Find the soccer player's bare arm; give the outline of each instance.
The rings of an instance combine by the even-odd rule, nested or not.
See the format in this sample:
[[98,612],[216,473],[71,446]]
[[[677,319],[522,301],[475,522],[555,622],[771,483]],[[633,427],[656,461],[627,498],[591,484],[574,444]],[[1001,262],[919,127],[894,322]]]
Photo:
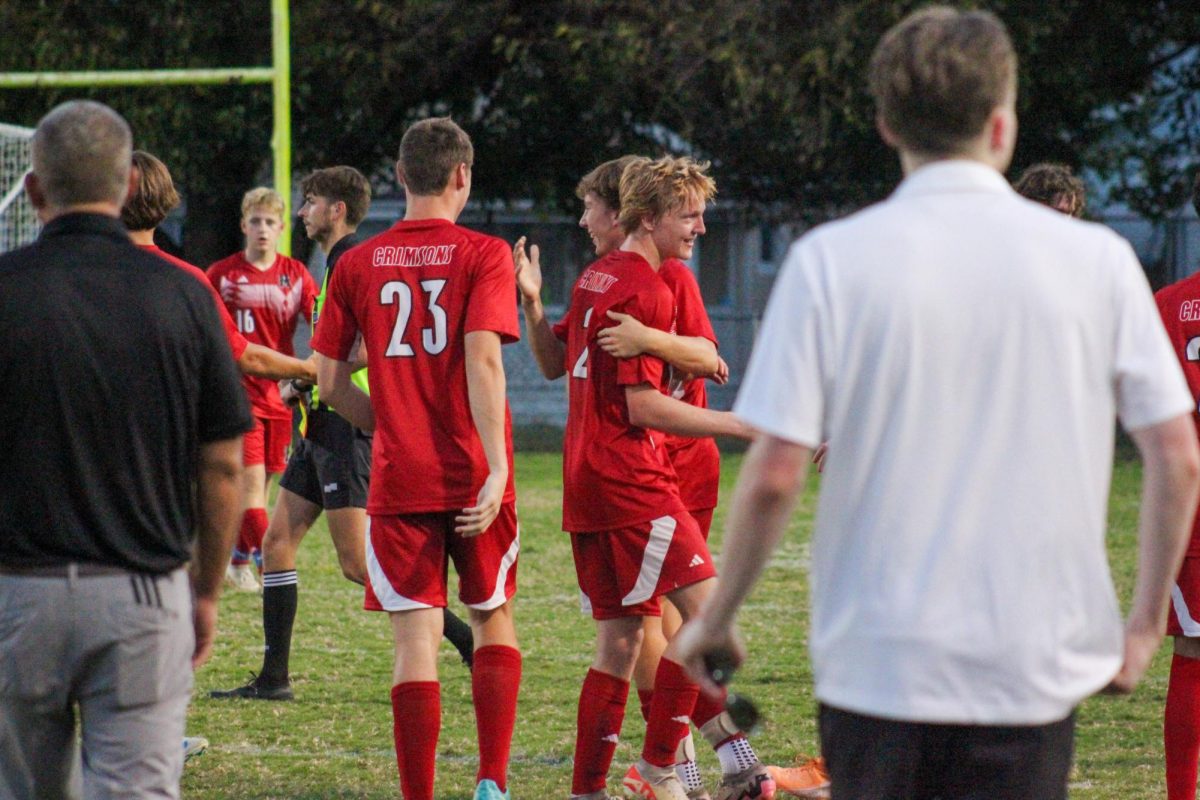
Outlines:
[[484,532],[499,513],[508,481],[508,462],[505,431],[505,392],[506,382],[501,355],[501,342],[499,334],[491,331],[470,331],[465,336],[466,374],[469,405],[475,428],[479,436],[488,466],[489,474],[478,494],[476,505],[463,510],[463,514],[456,517],[456,530],[463,535],[476,535]]
[[1112,691],[1131,692],[1145,672],[1164,635],[1170,589],[1177,574],[1190,533],[1190,524],[1196,505],[1200,461],[1194,425],[1190,413],[1130,433],[1145,465],[1139,526],[1138,573],[1126,628],[1125,658],[1122,668],[1109,687]]
[[619,324],[602,329],[597,335],[597,341],[601,348],[616,358],[629,358],[644,354],[654,355],[681,371],[690,375],[708,377],[719,373],[720,362],[716,346],[711,340],[698,336],[681,336],[647,326],[631,315],[609,310],[606,315]]
[[364,431],[370,432],[375,430],[375,419],[373,407],[369,397],[350,380],[355,366],[349,362],[336,360],[316,353],[317,383],[320,394],[326,403],[335,409],[339,414],[353,425]]
[[243,374],[258,377],[281,380],[294,378],[312,383],[316,381],[316,372],[314,363],[310,360],[303,360],[280,353],[270,348],[254,343],[249,343],[242,355],[237,361],[238,367]]
[[241,516],[242,436],[202,444],[199,451],[196,485],[196,507],[197,511],[195,547],[190,572],[194,596],[194,622],[196,641],[192,662],[194,669],[206,660],[211,651],[216,624],[217,602],[230,552],[236,539],[238,522]]
[[527,255],[525,247],[525,238],[521,237],[513,248],[514,269],[526,322],[526,338],[541,372],[549,380],[554,380],[565,375],[565,345],[555,336],[545,315],[540,293],[543,285],[538,245],[532,245]]
[[677,634],[678,653],[684,665],[705,690],[714,694],[720,690],[711,680],[705,668],[706,659],[720,658],[738,664],[744,657],[744,651],[734,625],[736,612],[755,583],[783,535],[805,481],[811,450],[805,446],[767,435],[760,438],[750,447],[740,473],[727,521],[720,575],[716,587],[700,615]]
[[677,435],[694,438],[724,435],[750,440],[754,438],[755,431],[731,413],[696,407],[666,395],[648,383],[624,387],[630,424]]

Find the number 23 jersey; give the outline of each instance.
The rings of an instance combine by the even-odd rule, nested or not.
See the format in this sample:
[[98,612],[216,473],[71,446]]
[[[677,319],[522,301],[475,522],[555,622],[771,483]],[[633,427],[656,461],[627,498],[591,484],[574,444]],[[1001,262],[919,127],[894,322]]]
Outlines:
[[[465,334],[475,331],[493,331],[507,344],[519,339],[511,250],[505,242],[440,219],[403,221],[342,255],[329,287],[312,348],[330,358],[347,361],[360,331],[366,344],[376,425],[367,511],[373,515],[406,514],[454,510],[472,506],[489,470],[469,407],[465,367]],[[505,404],[505,434],[510,477],[504,501],[514,500],[510,414]]]

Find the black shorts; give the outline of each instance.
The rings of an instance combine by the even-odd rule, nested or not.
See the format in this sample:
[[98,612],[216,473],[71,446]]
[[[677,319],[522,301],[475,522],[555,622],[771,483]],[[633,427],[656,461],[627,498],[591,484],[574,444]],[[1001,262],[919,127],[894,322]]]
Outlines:
[[1048,725],[1018,726],[962,725],[921,723],[884,719],[846,711],[822,704],[818,713],[821,745],[831,779],[832,800],[1066,800],[1073,751],[1074,715]]
[[366,507],[371,457],[371,436],[356,430],[348,451],[342,452],[319,445],[307,439],[302,439],[292,453],[279,486],[327,510]]

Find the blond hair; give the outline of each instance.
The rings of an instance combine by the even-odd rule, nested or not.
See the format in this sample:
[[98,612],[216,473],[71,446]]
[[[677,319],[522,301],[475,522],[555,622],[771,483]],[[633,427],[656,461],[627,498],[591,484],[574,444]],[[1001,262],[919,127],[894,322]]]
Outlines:
[[282,218],[285,210],[285,205],[281,196],[273,189],[266,187],[256,187],[249,190],[244,194],[241,205],[241,213],[243,218],[248,217],[252,211],[261,208],[273,213]]
[[699,162],[687,157],[665,156],[655,160],[637,156],[627,164],[620,178],[620,202],[618,223],[627,235],[636,231],[644,220],[657,220],[695,200],[709,201],[716,193],[716,183],[707,173],[709,162]]
[[980,135],[992,111],[1006,103],[1016,87],[1017,63],[1013,47],[1003,23],[992,13],[984,11],[961,11],[945,6],[932,6],[909,15],[884,35],[870,60],[869,87],[884,125],[898,138],[903,148],[926,155],[944,155],[960,152],[975,138]]

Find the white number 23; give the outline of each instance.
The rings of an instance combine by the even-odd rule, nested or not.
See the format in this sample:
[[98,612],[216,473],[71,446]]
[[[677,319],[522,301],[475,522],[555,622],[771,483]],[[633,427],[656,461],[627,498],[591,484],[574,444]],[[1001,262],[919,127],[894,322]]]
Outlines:
[[[397,305],[398,312],[386,352],[387,357],[414,357],[413,346],[403,340],[413,308],[413,293],[409,285],[401,281],[388,281],[381,287],[380,302],[384,305]],[[438,305],[438,300],[446,284],[447,279],[432,279],[419,282],[422,289],[428,296],[428,309],[433,325],[422,329],[422,345],[425,352],[431,355],[436,355],[443,351],[447,344],[447,317],[445,309]]]

